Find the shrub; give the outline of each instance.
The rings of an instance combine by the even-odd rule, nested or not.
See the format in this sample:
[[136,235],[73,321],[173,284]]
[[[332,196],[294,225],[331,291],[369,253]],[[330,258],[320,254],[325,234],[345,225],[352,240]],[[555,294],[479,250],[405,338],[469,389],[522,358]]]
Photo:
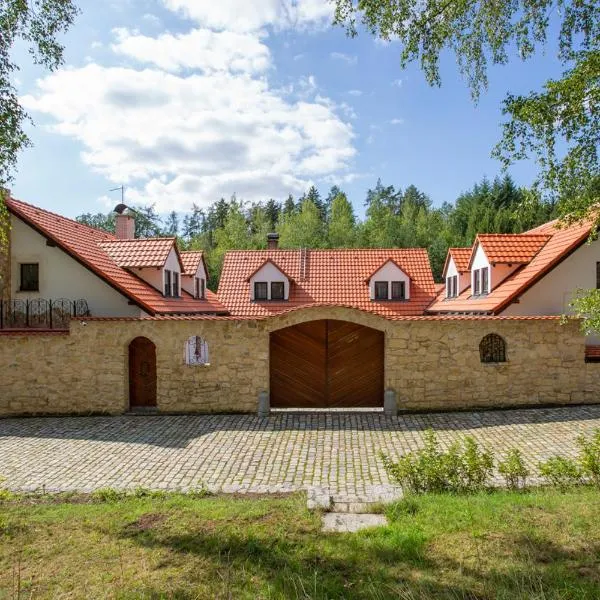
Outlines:
[[587,439],[582,435],[577,438],[577,443],[580,449],[577,461],[581,470],[583,475],[587,478],[595,485],[600,487],[600,429],[596,429],[593,434],[590,440]]
[[470,437],[465,438],[462,444],[457,442],[451,445],[446,452],[440,450],[437,437],[433,431],[429,430],[425,433],[425,443],[423,448],[415,452],[408,453],[400,457],[397,462],[392,461],[387,455],[379,453],[388,476],[407,492],[416,494],[428,492],[436,493],[449,491],[454,492],[470,492],[482,489],[486,486],[492,474],[494,462],[492,453],[488,449],[481,450],[474,438]]
[[546,461],[539,463],[539,471],[541,476],[550,484],[558,487],[562,490],[574,485],[582,483],[582,471],[576,462],[571,459],[560,456],[553,456]]
[[525,464],[521,451],[518,449],[512,448],[507,454],[504,460],[499,462],[498,467],[499,473],[504,477],[507,488],[514,489],[524,488],[526,485],[526,480],[530,473]]

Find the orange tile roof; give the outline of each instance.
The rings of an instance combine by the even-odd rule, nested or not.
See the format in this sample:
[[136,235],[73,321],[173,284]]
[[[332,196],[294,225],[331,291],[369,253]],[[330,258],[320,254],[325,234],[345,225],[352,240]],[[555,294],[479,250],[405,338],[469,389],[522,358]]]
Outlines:
[[[279,313],[297,307],[317,305],[339,305],[356,308],[388,317],[395,315],[422,315],[424,310],[433,299],[436,291],[426,249],[372,249],[306,250],[305,270],[302,267],[301,250],[270,250],[230,251],[225,256],[217,297],[235,316],[266,316]],[[293,280],[288,301],[274,302],[254,302],[250,301],[249,277],[256,269],[270,259]],[[410,301],[371,301],[366,278],[391,259],[411,278]]]
[[119,266],[107,251],[102,246],[117,241],[114,235],[86,226],[75,221],[12,198],[5,201],[9,211],[28,224],[42,235],[55,243],[72,257],[149,314],[174,313],[227,312],[212,292],[207,291],[206,300],[196,299],[186,292],[182,292],[182,296],[178,298],[166,298],[157,290],[124,268]]
[[171,238],[161,238],[139,239],[117,240],[100,243],[101,248],[111,257],[118,266],[126,268],[137,268],[164,267],[166,261],[175,244],[175,237]]
[[492,265],[498,263],[525,264],[529,263],[545,244],[549,240],[551,236],[543,233],[529,234],[531,233],[524,233],[520,234],[479,234],[474,243],[472,252],[467,269],[469,268],[475,255],[477,244],[481,245],[488,260]]
[[[198,268],[201,262],[204,262],[204,258],[203,251],[181,251],[180,254],[181,260],[183,267],[183,275],[195,276],[198,270]],[[205,272],[207,270],[205,264]]]
[[443,272],[445,274],[450,257],[452,257],[457,270],[459,273],[463,273],[469,270],[469,263],[472,251],[472,247],[457,247],[453,248],[449,248],[444,267]]
[[[592,227],[589,222],[574,224],[567,227],[559,227],[555,220],[531,230],[538,234],[542,234],[549,238],[528,263],[520,267],[486,296],[472,297],[470,287],[456,298],[448,299],[437,298],[426,311],[431,313],[452,312],[480,312],[498,314],[527,290],[588,239]],[[525,232],[522,236],[531,237],[531,232]]]

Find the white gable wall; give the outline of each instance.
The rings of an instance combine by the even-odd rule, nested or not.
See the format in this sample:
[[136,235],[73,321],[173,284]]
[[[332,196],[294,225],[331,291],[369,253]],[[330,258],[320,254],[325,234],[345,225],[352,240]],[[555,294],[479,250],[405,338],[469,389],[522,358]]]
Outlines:
[[284,297],[286,301],[289,297],[289,279],[272,263],[268,262],[259,269],[250,279],[250,294],[251,300],[254,300],[254,282],[267,282],[268,293],[268,297],[270,301],[271,289],[270,282],[284,282]]
[[193,296],[195,296],[195,278],[204,279],[206,288],[207,275],[205,271],[203,262],[201,259],[199,265],[195,275],[183,275],[181,278],[181,287],[186,291]]
[[[128,299],[105,282],[58,247],[46,246],[46,238],[15,216],[11,214],[11,299],[29,299],[40,298],[53,300],[63,298],[73,300],[86,299],[92,316],[116,317],[121,316],[141,316],[145,314],[138,306],[128,304]],[[39,263],[39,292],[20,292],[20,263]]]
[[452,256],[450,256],[448,262],[446,273],[446,279],[455,275],[459,276],[458,277],[458,294],[462,293],[471,283],[470,279],[470,275],[469,271],[459,273],[456,267],[455,262]]
[[405,282],[405,288],[406,300],[410,299],[410,279],[408,275],[404,273],[401,269],[392,262],[388,261],[370,278],[369,285],[370,299],[375,300],[375,281],[388,281],[388,293],[391,299],[391,281],[401,281]]

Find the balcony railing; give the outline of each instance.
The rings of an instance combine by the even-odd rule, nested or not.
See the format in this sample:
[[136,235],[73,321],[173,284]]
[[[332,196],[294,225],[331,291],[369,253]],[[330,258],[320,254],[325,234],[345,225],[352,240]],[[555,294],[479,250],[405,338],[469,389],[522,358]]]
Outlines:
[[26,299],[0,300],[0,329],[68,329],[70,319],[74,317],[83,317],[90,316],[87,300],[71,300],[62,298],[53,300],[45,299]]

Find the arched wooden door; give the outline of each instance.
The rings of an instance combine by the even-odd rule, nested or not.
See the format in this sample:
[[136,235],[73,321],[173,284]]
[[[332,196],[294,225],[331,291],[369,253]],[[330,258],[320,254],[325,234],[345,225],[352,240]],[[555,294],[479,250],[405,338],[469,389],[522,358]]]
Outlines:
[[145,337],[137,337],[129,344],[129,396],[131,408],[140,407],[155,407],[157,403],[156,350],[154,343]]
[[349,322],[334,320],[317,320],[285,328],[270,334],[270,398],[272,407],[319,408],[382,407],[384,388],[384,332]]

